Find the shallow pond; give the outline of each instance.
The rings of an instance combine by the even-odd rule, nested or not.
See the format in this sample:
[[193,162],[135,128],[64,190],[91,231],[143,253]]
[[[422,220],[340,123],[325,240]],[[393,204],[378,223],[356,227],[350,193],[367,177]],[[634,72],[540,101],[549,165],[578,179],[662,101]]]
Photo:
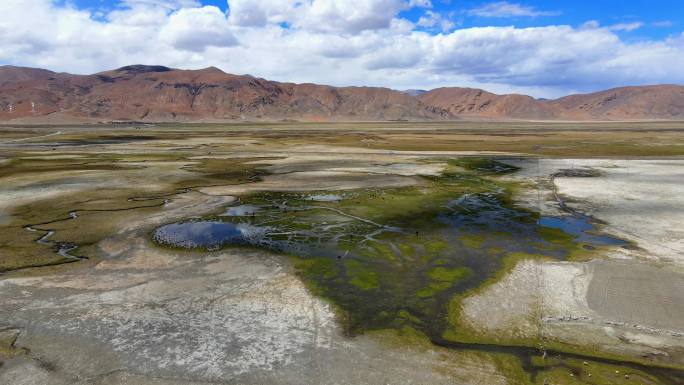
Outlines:
[[556,217],[544,216],[539,219],[539,224],[544,227],[559,229],[566,233],[574,236],[576,241],[592,246],[625,246],[629,244],[621,239],[598,233],[596,227],[592,223],[592,218],[585,215],[576,214],[570,216]]
[[233,206],[228,208],[228,210],[221,216],[247,216],[254,215],[261,208],[258,206],[246,204],[241,204],[243,205]]
[[267,232],[269,228],[252,226],[248,224],[242,223],[237,224],[229,222],[215,221],[189,221],[187,222],[173,223],[161,227],[155,230],[153,234],[153,239],[158,243],[176,247],[193,249],[193,248],[216,249],[228,244],[237,245],[249,245],[256,244]]

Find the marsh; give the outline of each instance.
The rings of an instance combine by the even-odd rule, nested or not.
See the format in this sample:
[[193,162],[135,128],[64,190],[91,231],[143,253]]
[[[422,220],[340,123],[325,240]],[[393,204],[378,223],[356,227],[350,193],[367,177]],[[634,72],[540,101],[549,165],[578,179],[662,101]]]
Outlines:
[[186,125],[76,127],[3,127],[0,131],[0,270],[0,379],[4,384],[50,378],[51,383],[309,383],[434,383],[540,384],[551,377],[557,383],[630,383],[616,371],[644,384],[679,384],[684,377],[684,327],[677,312],[684,272],[682,241],[684,128],[680,123],[603,124],[467,123],[447,123]]

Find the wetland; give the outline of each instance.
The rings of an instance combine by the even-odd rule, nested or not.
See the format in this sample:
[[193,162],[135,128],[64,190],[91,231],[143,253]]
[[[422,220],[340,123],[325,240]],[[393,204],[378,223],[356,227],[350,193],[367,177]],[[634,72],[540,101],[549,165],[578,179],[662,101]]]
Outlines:
[[[684,287],[680,224],[684,205],[678,196],[684,152],[684,128],[677,123],[589,124],[590,128],[563,124],[485,123],[287,124],[34,127],[4,127],[0,131],[12,140],[1,141],[0,234],[0,328],[9,342],[0,346],[0,379],[9,383],[49,377],[53,383],[336,383],[681,384],[684,380],[684,326],[678,316]],[[644,230],[632,227],[634,216],[660,216],[670,227],[648,221]],[[77,360],[65,360],[58,352],[70,345]],[[667,210],[654,209],[667,200]]]

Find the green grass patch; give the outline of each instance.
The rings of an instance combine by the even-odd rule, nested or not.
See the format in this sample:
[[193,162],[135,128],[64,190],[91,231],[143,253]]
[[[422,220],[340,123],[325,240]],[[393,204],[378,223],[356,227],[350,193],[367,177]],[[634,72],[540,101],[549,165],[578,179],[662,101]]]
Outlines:
[[350,278],[349,282],[353,285],[363,290],[377,289],[379,286],[378,274],[375,272],[366,268],[362,263],[356,260],[349,259],[344,261],[347,276]]

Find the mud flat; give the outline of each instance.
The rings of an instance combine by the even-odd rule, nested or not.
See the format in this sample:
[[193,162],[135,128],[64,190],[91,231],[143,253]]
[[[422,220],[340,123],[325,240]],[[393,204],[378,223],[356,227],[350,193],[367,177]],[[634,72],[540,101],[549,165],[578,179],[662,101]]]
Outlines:
[[589,308],[609,320],[618,320],[631,325],[647,325],[651,328],[684,332],[684,305],[684,276],[681,269],[671,269],[624,261],[617,262],[601,261],[593,264],[591,283],[587,290],[587,301]]

